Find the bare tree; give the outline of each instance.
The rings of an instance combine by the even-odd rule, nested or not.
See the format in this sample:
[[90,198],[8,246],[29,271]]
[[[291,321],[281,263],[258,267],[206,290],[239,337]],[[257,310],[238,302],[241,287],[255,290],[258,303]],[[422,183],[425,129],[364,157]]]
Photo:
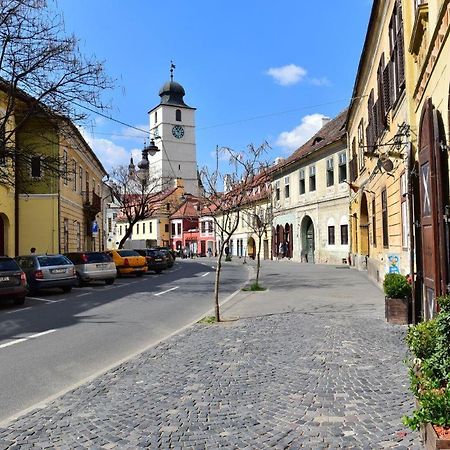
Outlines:
[[[215,318],[217,322],[221,321],[219,300],[220,280],[223,256],[225,252],[225,248],[229,247],[230,239],[237,229],[241,218],[241,207],[247,200],[249,187],[253,178],[263,164],[260,160],[268,147],[267,141],[257,147],[249,144],[244,152],[238,152],[226,147],[216,150],[216,164],[213,170],[207,167],[203,168],[200,173],[203,190],[203,197],[202,201],[204,205],[203,211],[212,217],[214,222],[216,235],[219,239],[217,251],[218,257],[216,268],[214,292]],[[220,162],[225,157],[229,162],[229,170],[231,167],[231,173],[224,173],[220,167]]]
[[[102,63],[82,55],[76,38],[65,33],[62,17],[50,8],[46,0],[0,0],[0,105],[0,158],[11,166],[14,170],[0,170],[0,184],[14,185],[16,179],[15,172],[24,165],[29,167],[32,159],[38,152],[47,141],[49,147],[57,143],[59,134],[64,133],[71,128],[63,125],[68,121],[79,122],[86,118],[88,109],[103,110],[106,106],[101,99],[101,93],[113,85],[105,74]],[[58,173],[61,169],[58,153],[48,152],[42,160],[48,171]],[[45,127],[34,126],[34,145],[27,139],[16,139],[19,132],[26,131],[31,119],[45,123]],[[40,128],[44,130],[39,136],[40,141],[35,138]],[[47,131],[53,128],[58,132],[52,134]]]
[[267,235],[272,226],[273,218],[272,196],[270,178],[270,168],[264,167],[254,178],[251,184],[252,191],[249,193],[243,219],[247,226],[257,238],[256,261],[256,270],[255,287],[259,289],[259,277],[261,265],[261,254],[263,237]]
[[[151,176],[145,170],[134,171],[132,166],[128,167],[120,166],[112,170],[108,184],[111,192],[112,201],[117,205],[121,213],[126,219],[128,224],[125,234],[119,243],[119,248],[123,248],[123,246],[132,233],[134,225],[140,221],[153,217],[161,211],[162,202],[167,198],[172,191],[169,189],[172,184],[172,180],[166,179],[163,184],[161,179]],[[171,204],[169,210],[174,209]]]

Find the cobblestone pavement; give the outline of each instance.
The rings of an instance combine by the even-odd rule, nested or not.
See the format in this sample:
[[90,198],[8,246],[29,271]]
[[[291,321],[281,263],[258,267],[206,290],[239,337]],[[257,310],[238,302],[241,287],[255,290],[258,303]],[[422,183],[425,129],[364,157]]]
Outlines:
[[407,375],[404,366],[405,348],[403,343],[404,327],[387,325],[378,315],[371,317],[367,310],[361,314],[355,313],[290,312],[243,319],[210,325],[198,324],[89,383],[66,394],[44,408],[36,410],[0,429],[0,449],[56,448],[61,449],[213,449],[218,448],[241,449],[382,449],[386,448],[421,449],[419,437],[401,424],[401,417],[412,409],[412,400],[407,388]]

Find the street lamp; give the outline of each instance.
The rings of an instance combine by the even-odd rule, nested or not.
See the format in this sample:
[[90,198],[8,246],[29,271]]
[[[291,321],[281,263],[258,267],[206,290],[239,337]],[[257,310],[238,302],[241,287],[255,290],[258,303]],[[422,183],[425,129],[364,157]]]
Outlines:
[[141,161],[137,164],[138,169],[137,174],[138,178],[143,182],[147,180],[149,175],[149,164],[148,155],[153,156],[160,151],[158,147],[155,144],[152,138],[149,145],[145,143],[142,152],[142,157]]

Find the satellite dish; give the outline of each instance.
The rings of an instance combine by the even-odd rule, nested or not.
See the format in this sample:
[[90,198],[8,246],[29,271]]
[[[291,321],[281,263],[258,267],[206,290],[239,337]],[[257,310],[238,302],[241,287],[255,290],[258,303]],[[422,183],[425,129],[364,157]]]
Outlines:
[[387,156],[383,155],[382,154],[379,158],[378,162],[381,167],[387,172],[391,172],[393,170],[394,166],[393,162]]

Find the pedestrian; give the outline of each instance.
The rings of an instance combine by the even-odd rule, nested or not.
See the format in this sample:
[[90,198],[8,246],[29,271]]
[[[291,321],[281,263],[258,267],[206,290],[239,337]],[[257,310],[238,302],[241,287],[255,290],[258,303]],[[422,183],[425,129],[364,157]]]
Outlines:
[[283,250],[284,246],[283,248],[283,243],[280,242],[278,252],[278,259],[279,259],[284,257]]
[[35,247],[31,247],[30,252],[31,255],[34,255],[36,252],[36,248]]
[[211,258],[212,256],[212,250],[213,249],[209,248],[207,250],[208,257]]
[[226,247],[225,245],[224,251],[226,256],[230,255],[229,254],[229,249],[228,244]]

